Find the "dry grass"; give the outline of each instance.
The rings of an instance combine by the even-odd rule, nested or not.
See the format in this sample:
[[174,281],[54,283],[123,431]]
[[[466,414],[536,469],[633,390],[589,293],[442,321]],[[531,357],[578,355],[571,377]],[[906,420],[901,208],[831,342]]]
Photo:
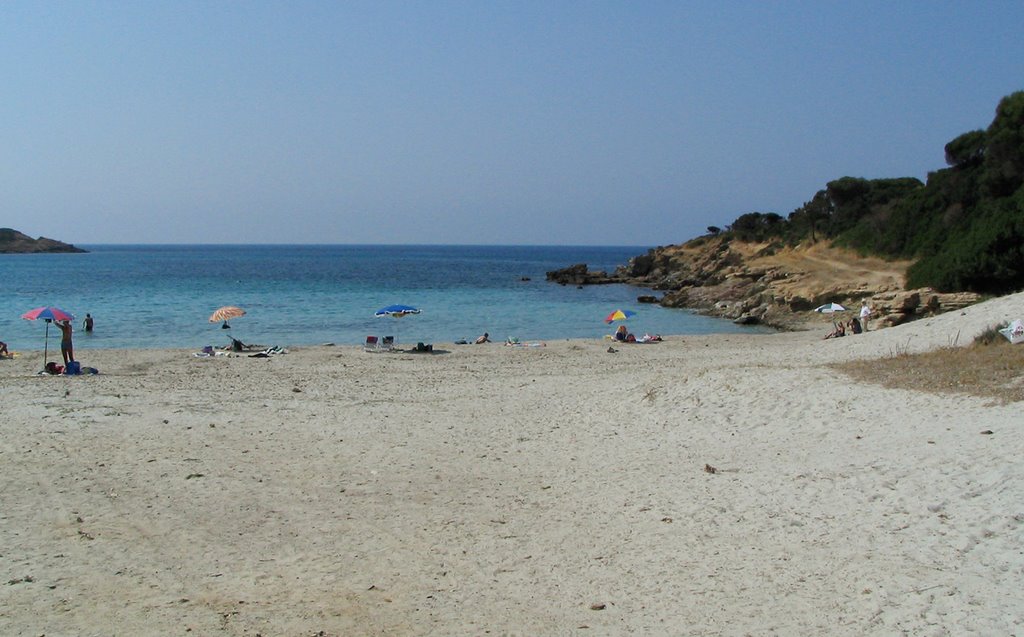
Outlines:
[[958,393],[994,399],[1003,403],[1024,401],[1024,346],[1013,346],[1001,338],[986,345],[978,343],[965,347],[950,347],[922,354],[909,354],[901,351],[882,359],[844,363],[834,367],[861,381],[876,383],[890,388],[907,389],[941,394]]

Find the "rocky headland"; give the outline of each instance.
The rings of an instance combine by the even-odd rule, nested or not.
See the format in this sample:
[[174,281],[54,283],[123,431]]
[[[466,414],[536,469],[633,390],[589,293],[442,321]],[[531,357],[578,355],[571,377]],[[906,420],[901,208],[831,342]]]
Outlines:
[[834,301],[848,308],[853,317],[864,299],[873,309],[872,327],[892,326],[925,316],[957,309],[979,301],[979,295],[970,292],[945,294],[929,288],[906,289],[906,271],[911,262],[864,257],[822,241],[781,248],[778,244],[745,242],[723,236],[704,236],[683,244],[658,247],[635,257],[612,273],[588,270],[586,263],[547,273],[547,279],[565,285],[585,285],[619,283],[657,290],[661,295],[639,295],[638,302],[657,303],[666,307],[685,308],[747,324],[760,324],[787,330],[821,326],[822,317],[813,313],[813,308]]
[[70,244],[44,237],[34,239],[18,231],[8,228],[0,228],[0,253],[83,253],[87,251]]
[[726,227],[708,226],[708,234],[683,244],[654,248],[611,273],[589,271],[584,263],[548,273],[548,279],[565,284],[627,283],[663,293],[637,299],[670,307],[685,307],[747,323],[757,323],[788,329],[822,323],[813,308],[833,301],[854,311],[864,299],[873,309],[872,327],[894,325],[971,305],[985,296],[1003,296],[1024,290],[1024,117],[1024,90],[1002,97],[989,127],[965,132],[944,145],[946,167],[929,172],[925,183],[915,177],[867,179],[848,175],[831,181],[788,215],[755,211],[742,214]]

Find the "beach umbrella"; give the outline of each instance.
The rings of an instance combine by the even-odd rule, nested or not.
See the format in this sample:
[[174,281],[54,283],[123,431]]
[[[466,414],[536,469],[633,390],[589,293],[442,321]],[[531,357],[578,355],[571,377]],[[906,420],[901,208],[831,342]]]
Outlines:
[[832,302],[830,303],[824,304],[814,309],[814,311],[819,313],[826,314],[830,314],[842,311],[846,311],[846,308],[841,305],[837,303]]
[[44,320],[46,324],[46,328],[44,340],[44,368],[47,361],[48,353],[48,330],[49,324],[53,321],[73,321],[75,317],[71,314],[56,307],[45,306],[33,309],[21,315],[22,318],[28,320]]
[[380,309],[375,312],[375,317],[390,316],[398,318],[411,314],[417,314],[421,312],[421,309],[406,305],[391,305]]
[[209,322],[214,323],[223,321],[222,329],[226,329],[230,327],[227,323],[227,320],[243,316],[247,313],[244,310],[235,306],[224,306],[214,311],[210,317]]
[[832,320],[835,325],[835,320],[834,313],[839,312],[846,311],[846,308],[839,304],[834,302],[830,302],[822,305],[814,309],[814,311],[823,314],[829,314],[833,315]]
[[618,309],[607,316],[604,320],[606,323],[610,324],[615,321],[624,321],[636,315],[635,311]]
[[[390,305],[380,309],[375,312],[375,317],[383,317],[388,316],[396,318],[401,318],[407,315],[418,314],[422,311],[421,310],[412,306],[396,304],[398,305]],[[396,339],[397,337],[397,326],[396,328]]]

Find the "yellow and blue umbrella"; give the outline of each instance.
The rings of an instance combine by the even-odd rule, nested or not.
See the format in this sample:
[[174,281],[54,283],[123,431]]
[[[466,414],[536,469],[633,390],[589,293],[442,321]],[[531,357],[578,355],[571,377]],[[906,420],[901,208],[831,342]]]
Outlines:
[[617,309],[605,318],[605,322],[609,324],[615,321],[624,321],[636,315],[635,311],[627,310]]

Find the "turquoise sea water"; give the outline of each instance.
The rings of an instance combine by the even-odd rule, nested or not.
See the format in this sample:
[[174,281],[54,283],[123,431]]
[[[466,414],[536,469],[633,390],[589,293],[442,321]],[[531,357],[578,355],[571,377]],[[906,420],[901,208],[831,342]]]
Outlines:
[[[651,291],[622,285],[587,286],[581,289],[546,282],[545,272],[579,263],[610,271],[647,249],[636,247],[420,246],[214,246],[94,245],[87,254],[0,255],[0,276],[5,292],[0,298],[0,337],[14,350],[43,349],[45,326],[42,321],[25,321],[19,316],[34,307],[53,305],[76,315],[75,352],[89,348],[203,347],[229,344],[228,333],[244,342],[266,345],[361,344],[369,334],[396,334],[398,343],[470,341],[486,330],[497,341],[513,335],[524,340],[599,338],[612,331],[602,319],[617,307],[638,312],[629,324],[632,331],[676,335],[750,331],[726,321],[635,302],[637,296]],[[230,332],[206,319],[222,305],[238,305],[248,313],[232,322]],[[397,303],[417,306],[423,313],[399,319],[373,317],[378,308]],[[95,333],[84,334],[80,323],[88,311],[96,319]],[[58,346],[57,330],[50,325],[49,347]]]

